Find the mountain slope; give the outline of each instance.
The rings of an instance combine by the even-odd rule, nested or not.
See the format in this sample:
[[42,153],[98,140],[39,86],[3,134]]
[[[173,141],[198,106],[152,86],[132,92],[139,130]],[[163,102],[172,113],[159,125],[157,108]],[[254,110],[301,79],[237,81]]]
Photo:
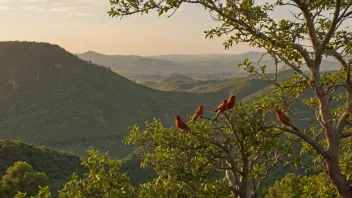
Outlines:
[[134,148],[122,145],[121,140],[128,132],[128,127],[136,123],[139,124],[154,117],[160,118],[168,127],[175,123],[173,117],[178,114],[183,117],[187,114],[192,114],[199,104],[213,107],[221,100],[220,96],[209,94],[197,94],[182,92],[165,92],[154,90],[132,82],[106,68],[93,65],[81,60],[58,46],[43,43],[21,42],[0,42],[0,94],[0,138],[19,140],[73,152],[79,155],[85,155],[88,147],[93,146],[103,152],[108,151],[112,157],[123,157],[129,154]]
[[49,178],[49,185],[53,193],[57,192],[57,190],[62,188],[63,184],[70,180],[73,172],[77,173],[78,175],[82,175],[86,170],[81,164],[79,157],[68,153],[60,152],[43,147],[38,147],[40,146],[26,144],[22,142],[18,141],[6,140],[0,140],[0,179],[5,173],[6,169],[13,165],[14,162],[19,161],[25,161],[33,167],[35,171],[47,173],[46,174]]

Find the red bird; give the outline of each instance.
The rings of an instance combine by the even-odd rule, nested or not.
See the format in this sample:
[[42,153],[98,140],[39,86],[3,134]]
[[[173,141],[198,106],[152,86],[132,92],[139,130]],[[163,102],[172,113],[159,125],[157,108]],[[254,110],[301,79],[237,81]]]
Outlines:
[[190,131],[189,127],[184,123],[180,116],[173,117],[175,118],[175,124],[178,128],[182,130],[186,130]]
[[223,100],[223,102],[216,108],[218,109],[213,110],[213,112],[217,112],[216,117],[217,119],[219,115],[224,112],[227,108],[227,100]]
[[229,97],[227,101],[227,109],[225,110],[230,110],[234,107],[235,103],[236,96],[233,95]]
[[293,125],[289,117],[283,113],[280,109],[276,109],[276,114],[278,119],[282,124],[286,126],[290,126],[292,128],[297,131],[299,131],[299,129]]
[[202,105],[200,105],[194,114],[191,120],[193,121],[197,120],[201,117],[203,117],[203,112],[204,106]]

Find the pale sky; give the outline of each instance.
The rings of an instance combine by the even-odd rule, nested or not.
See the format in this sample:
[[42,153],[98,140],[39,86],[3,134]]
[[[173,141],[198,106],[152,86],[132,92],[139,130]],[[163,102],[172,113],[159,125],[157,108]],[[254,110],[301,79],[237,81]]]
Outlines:
[[58,45],[73,53],[78,53],[85,52],[89,50],[107,54],[124,54],[147,55],[170,54],[187,54],[230,53],[242,53],[253,50],[258,51],[258,49],[249,47],[247,44],[235,45],[229,50],[224,50],[222,42],[225,38],[211,40],[205,38],[204,30],[217,26],[216,22],[212,21],[208,12],[201,5],[184,5],[171,19],[164,16],[159,17],[154,13],[142,16],[138,14],[122,20],[109,17],[107,13],[110,7],[109,0],[0,0],[0,41],[6,41],[13,40],[50,42]]

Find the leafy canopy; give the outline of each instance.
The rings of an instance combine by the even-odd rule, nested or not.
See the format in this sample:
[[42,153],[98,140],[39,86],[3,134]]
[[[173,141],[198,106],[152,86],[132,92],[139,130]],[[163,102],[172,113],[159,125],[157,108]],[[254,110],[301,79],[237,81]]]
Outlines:
[[142,185],[137,194],[141,197],[219,197],[239,196],[244,197],[254,197],[258,194],[263,183],[272,168],[289,152],[292,145],[284,139],[280,138],[281,131],[277,129],[263,129],[261,126],[264,122],[266,112],[258,115],[252,104],[237,103],[233,113],[227,113],[216,121],[206,119],[196,122],[187,122],[192,132],[181,131],[177,129],[164,127],[160,121],[155,119],[151,122],[145,122],[145,130],[141,131],[137,125],[131,127],[130,134],[124,141],[141,147],[141,153],[143,157],[142,168],[151,165],[157,171],[158,177],[152,181]]
[[[348,29],[347,22],[352,18],[352,0],[336,0],[332,1],[322,0],[278,0],[265,2],[250,0],[229,0],[223,1],[217,0],[213,1],[205,0],[162,0],[158,1],[150,0],[146,1],[126,0],[110,0],[111,9],[108,13],[113,17],[121,17],[138,13],[147,13],[151,10],[155,10],[161,15],[165,13],[173,13],[184,3],[200,4],[211,13],[214,19],[222,22],[220,26],[205,32],[207,37],[221,36],[228,35],[228,39],[224,44],[226,49],[237,43],[246,43],[252,46],[265,49],[275,62],[274,67],[278,70],[280,63],[293,69],[296,75],[283,83],[277,81],[277,71],[272,79],[266,75],[266,65],[261,65],[259,61],[256,65],[245,59],[242,64],[248,72],[260,74],[263,79],[275,85],[277,89],[274,93],[275,97],[281,99],[280,106],[285,106],[289,111],[293,104],[302,104],[310,109],[316,115],[303,118],[313,123],[305,130],[297,131],[289,129],[283,129],[296,137],[293,141],[298,141],[303,148],[302,154],[310,156],[314,163],[319,164],[318,168],[323,169],[338,191],[339,195],[345,197],[352,197],[352,190],[349,185],[350,173],[346,168],[350,166],[347,162],[351,155],[350,149],[346,139],[352,136],[350,114],[352,110],[351,52],[352,47],[350,40],[352,34]],[[341,66],[341,70],[335,73],[321,73],[321,63],[324,56],[334,58]],[[279,9],[285,10],[293,16],[284,18],[274,18],[271,13]],[[308,74],[303,71],[303,67],[308,68]],[[277,126],[269,126],[273,129]]]
[[48,178],[45,173],[41,172],[37,172],[33,170],[33,167],[24,161],[17,161],[12,166],[8,168],[0,183],[0,193],[1,197],[8,198],[12,198],[18,191],[25,192],[29,196],[37,194],[39,190],[37,186],[41,185],[43,186],[48,184]]
[[87,168],[88,168],[89,172],[84,174],[84,179],[79,179],[77,175],[73,174],[71,181],[65,184],[64,188],[60,192],[60,197],[65,198],[78,197],[76,198],[97,197],[105,198],[116,197],[131,197],[134,193],[134,189],[129,182],[129,177],[124,173],[120,173],[120,169],[122,162],[118,160],[114,160],[108,159],[108,153],[102,154],[92,148],[88,150],[89,157],[85,159],[83,157],[82,165]]

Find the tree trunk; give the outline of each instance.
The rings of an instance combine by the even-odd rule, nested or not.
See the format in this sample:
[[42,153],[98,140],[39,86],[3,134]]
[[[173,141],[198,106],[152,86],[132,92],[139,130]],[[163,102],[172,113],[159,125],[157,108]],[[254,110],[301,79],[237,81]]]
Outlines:
[[225,173],[226,178],[228,181],[228,183],[234,198],[237,198],[237,194],[235,190],[233,189],[236,189],[236,181],[234,177],[234,173],[232,171],[228,170],[226,170]]
[[240,184],[239,188],[240,196],[238,197],[245,198],[247,193],[248,176],[249,170],[248,161],[245,157],[244,155],[242,158],[243,163],[242,168],[242,176],[240,178]]
[[332,182],[336,187],[340,196],[344,198],[352,198],[352,188],[350,187],[349,186],[348,182],[343,175],[339,166],[339,162],[337,156],[336,158],[335,156],[325,160],[326,162],[327,167],[329,176]]

